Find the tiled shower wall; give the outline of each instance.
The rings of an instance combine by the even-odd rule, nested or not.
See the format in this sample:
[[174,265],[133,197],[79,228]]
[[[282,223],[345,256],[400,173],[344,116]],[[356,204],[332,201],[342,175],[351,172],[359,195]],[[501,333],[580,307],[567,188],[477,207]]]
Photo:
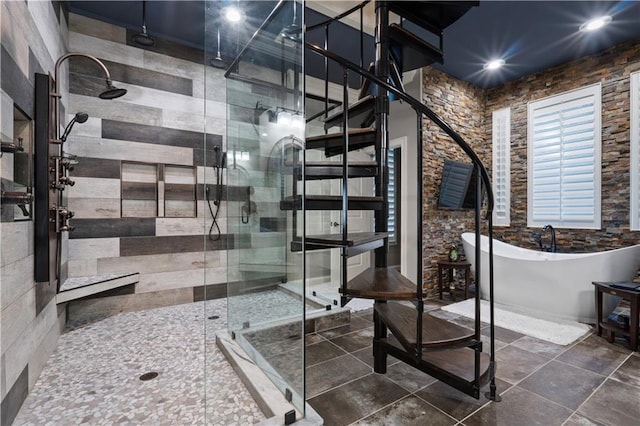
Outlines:
[[[527,103],[542,98],[595,83],[602,83],[602,226],[600,230],[557,229],[558,250],[562,252],[583,252],[600,251],[637,244],[640,237],[640,233],[629,231],[630,118],[629,109],[629,74],[640,69],[640,40],[635,39],[590,56],[566,63],[489,90],[482,90],[432,69],[425,69],[423,93],[425,102],[468,141],[483,161],[491,175],[491,117],[494,110],[511,106],[511,226],[494,228],[496,238],[521,246],[536,249],[531,233],[540,229],[527,228]],[[433,289],[437,286],[436,259],[445,257],[452,242],[460,245],[460,233],[473,229],[473,212],[449,212],[437,208],[443,158],[460,159],[464,157],[454,143],[445,140],[432,124],[427,124],[429,129],[425,133],[424,194],[424,237],[425,287]]]
[[[1,425],[10,424],[37,378],[48,357],[56,346],[65,318],[64,311],[59,311],[55,302],[55,292],[47,291],[52,284],[34,282],[34,228],[32,220],[12,221],[12,215],[3,215],[0,231],[1,344],[2,352],[0,361]],[[35,73],[54,73],[55,60],[67,51],[67,28],[68,16],[61,2],[39,1],[3,1],[0,6],[1,34],[1,115],[0,130],[2,141],[13,141],[13,113],[15,105],[29,117],[34,119],[35,87]],[[3,153],[0,162],[0,172],[4,186],[10,186],[13,181],[13,154]],[[62,103],[66,105],[67,96],[66,73],[67,67],[63,66],[61,91],[63,96]]]
[[[205,199],[205,183],[214,184],[213,147],[222,145],[226,127],[226,93],[223,71],[203,66],[204,52],[159,39],[154,47],[147,50],[132,45],[126,29],[71,13],[69,40],[70,50],[94,54],[106,64],[116,85],[127,89],[128,93],[122,98],[106,101],[94,96],[104,84],[98,70],[87,61],[73,60],[70,66],[70,115],[82,110],[91,116],[86,123],[75,127],[65,150],[78,156],[78,164],[71,174],[76,183],[69,191],[69,208],[76,213],[71,223],[77,228],[69,236],[69,276],[86,276],[116,273],[140,272],[140,282],[136,286],[136,293],[144,293],[145,303],[152,304],[155,295],[158,304],[184,303],[202,297],[203,283],[218,285],[208,289],[218,297],[224,294],[226,279],[226,202],[222,204],[219,219],[222,236],[218,241],[204,240],[204,229],[209,229],[211,219]],[[196,181],[172,186],[169,177],[162,174],[164,170],[175,169],[179,166]],[[128,174],[123,181],[123,161],[127,165],[140,164],[139,170],[159,170],[159,176],[143,176],[144,172]],[[158,218],[140,210],[142,217],[136,217],[135,210],[158,203]],[[132,200],[122,204],[122,199],[140,199],[138,208]],[[170,202],[179,209],[167,208]],[[232,191],[229,202],[234,200]]]

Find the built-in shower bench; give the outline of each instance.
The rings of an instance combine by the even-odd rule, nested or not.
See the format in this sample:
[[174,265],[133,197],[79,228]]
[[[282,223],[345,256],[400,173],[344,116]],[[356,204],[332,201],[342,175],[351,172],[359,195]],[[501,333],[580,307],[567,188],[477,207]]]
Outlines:
[[82,298],[129,285],[135,284],[139,282],[139,272],[134,273],[118,274],[112,274],[92,276],[68,278],[61,286],[56,298],[56,303],[59,304]]

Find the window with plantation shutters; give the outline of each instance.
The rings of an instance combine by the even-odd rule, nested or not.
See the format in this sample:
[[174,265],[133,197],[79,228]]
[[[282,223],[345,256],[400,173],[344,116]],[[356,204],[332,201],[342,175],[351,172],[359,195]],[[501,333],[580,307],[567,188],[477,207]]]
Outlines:
[[631,167],[630,174],[631,178],[630,187],[630,226],[631,230],[640,230],[640,72],[631,73],[630,80],[630,123],[631,127],[630,136],[630,146],[631,154],[630,161]]
[[560,228],[601,229],[600,211],[601,137],[601,84],[591,86],[528,103],[528,227],[539,227],[549,224]]
[[510,108],[505,108],[493,112],[492,117],[492,157],[493,173],[492,173],[495,204],[493,214],[493,224],[496,226],[510,226],[510,116]]

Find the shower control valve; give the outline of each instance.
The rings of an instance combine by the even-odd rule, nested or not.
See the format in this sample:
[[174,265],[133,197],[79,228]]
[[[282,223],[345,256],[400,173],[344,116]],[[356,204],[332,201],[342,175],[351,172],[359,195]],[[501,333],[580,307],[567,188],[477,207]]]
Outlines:
[[64,186],[64,185],[73,186],[75,185],[75,181],[71,180],[70,178],[66,176],[63,176],[59,178],[59,182]]

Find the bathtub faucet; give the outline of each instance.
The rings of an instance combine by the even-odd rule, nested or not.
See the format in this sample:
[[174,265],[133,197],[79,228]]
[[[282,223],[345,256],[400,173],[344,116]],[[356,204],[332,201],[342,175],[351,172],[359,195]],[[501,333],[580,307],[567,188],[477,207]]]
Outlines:
[[551,235],[551,246],[549,247],[543,247],[541,241],[541,239],[539,243],[543,251],[554,252],[558,251],[557,250],[556,243],[556,237],[554,228],[549,223],[542,228],[542,233],[545,233],[546,231],[550,231]]

